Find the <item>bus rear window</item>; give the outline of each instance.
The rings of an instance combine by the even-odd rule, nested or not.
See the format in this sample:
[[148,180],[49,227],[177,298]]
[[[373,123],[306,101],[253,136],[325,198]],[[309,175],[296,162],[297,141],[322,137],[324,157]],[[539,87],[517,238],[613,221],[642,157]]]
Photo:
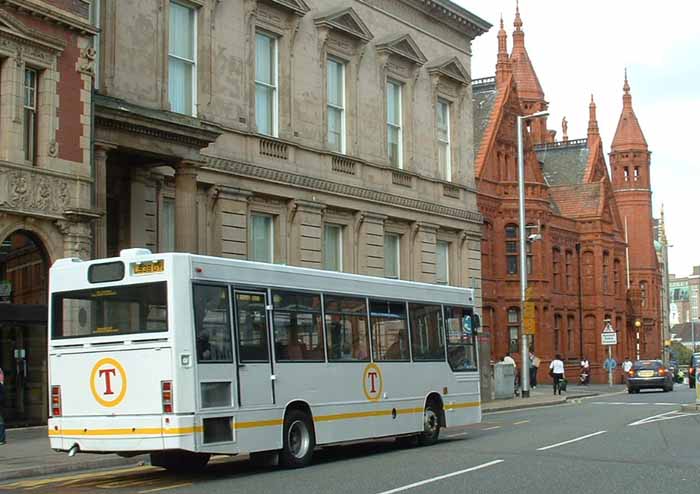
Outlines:
[[167,331],[167,306],[166,281],[148,284],[126,285],[57,293],[53,295],[53,321],[52,335],[53,339],[132,334]]

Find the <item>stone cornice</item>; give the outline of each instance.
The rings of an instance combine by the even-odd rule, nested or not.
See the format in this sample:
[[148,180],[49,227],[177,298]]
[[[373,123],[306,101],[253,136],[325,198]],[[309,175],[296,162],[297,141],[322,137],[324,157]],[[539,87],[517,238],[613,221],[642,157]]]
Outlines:
[[0,33],[5,37],[13,39],[22,44],[34,46],[43,50],[55,53],[61,52],[65,47],[65,41],[59,38],[28,27],[21,21],[5,10],[0,9]]
[[100,31],[95,27],[86,19],[82,19],[77,16],[48,5],[40,0],[0,0],[0,6],[7,6],[22,11],[29,12],[31,15],[60,24],[72,30],[76,30],[82,34],[95,35]]
[[492,26],[491,24],[468,11],[460,7],[450,0],[400,0],[400,1],[413,7],[437,19],[443,23],[462,33],[467,35],[472,39],[487,32]]
[[271,169],[256,165],[217,157],[206,157],[205,167],[234,174],[246,176],[273,182],[282,183],[296,187],[327,192],[333,194],[357,198],[378,203],[382,203],[443,216],[462,219],[471,222],[481,224],[483,220],[481,214],[475,211],[453,208],[434,203],[342,183],[333,182],[317,178],[299,175],[283,171]]

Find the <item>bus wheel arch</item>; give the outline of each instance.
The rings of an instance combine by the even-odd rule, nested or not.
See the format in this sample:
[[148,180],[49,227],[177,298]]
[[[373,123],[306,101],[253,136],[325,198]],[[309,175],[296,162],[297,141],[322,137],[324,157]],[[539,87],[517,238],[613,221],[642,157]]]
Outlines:
[[423,424],[424,430],[418,436],[418,445],[425,446],[434,444],[438,441],[441,428],[445,422],[443,402],[441,397],[436,393],[430,393],[426,398],[423,416]]
[[433,403],[439,411],[438,415],[439,421],[439,425],[442,427],[446,427],[446,418],[443,399],[439,393],[435,392],[431,392],[426,398],[424,408],[427,408],[429,404]]
[[309,404],[303,401],[295,401],[288,404],[285,411],[282,430],[282,449],[279,454],[279,461],[280,465],[286,468],[298,468],[307,466],[311,461],[316,444],[315,429],[313,421],[313,416]]

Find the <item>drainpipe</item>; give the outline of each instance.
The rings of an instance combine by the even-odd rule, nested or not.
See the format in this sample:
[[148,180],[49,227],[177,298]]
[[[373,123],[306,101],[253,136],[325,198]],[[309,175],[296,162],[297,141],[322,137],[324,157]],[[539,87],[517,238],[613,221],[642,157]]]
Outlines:
[[582,360],[583,358],[583,324],[582,295],[582,283],[581,266],[582,268],[581,259],[581,244],[576,242],[575,248],[577,255],[577,261],[578,269],[577,267],[578,289],[578,301],[579,323],[579,334],[580,346],[579,344],[580,352],[579,359]]

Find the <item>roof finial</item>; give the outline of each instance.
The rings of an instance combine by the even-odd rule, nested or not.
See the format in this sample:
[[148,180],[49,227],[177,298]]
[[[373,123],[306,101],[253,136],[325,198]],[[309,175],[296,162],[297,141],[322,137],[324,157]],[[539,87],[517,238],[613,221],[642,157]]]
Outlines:
[[596,105],[594,99],[593,94],[591,94],[591,100],[589,106],[589,119],[588,132],[589,146],[591,139],[599,136],[599,129],[597,121],[596,109]]
[[665,222],[664,205],[662,202],[661,206],[660,217],[658,225],[658,232],[659,240],[662,244],[667,245],[668,243],[665,227]]
[[498,32],[498,49],[496,69],[496,77],[497,85],[499,85],[505,81],[507,75],[510,71],[510,65],[507,46],[507,34],[504,28],[503,18],[501,15],[500,28]]
[[516,0],[516,13],[515,17],[514,26],[516,29],[516,31],[520,31],[523,24],[520,16],[519,7],[519,0]]
[[568,122],[565,116],[562,119],[562,132],[563,136],[562,138],[563,142],[568,142]]
[[624,77],[624,84],[623,89],[625,94],[629,94],[630,92],[630,88],[628,80],[627,69],[625,66],[624,72],[625,76]]

